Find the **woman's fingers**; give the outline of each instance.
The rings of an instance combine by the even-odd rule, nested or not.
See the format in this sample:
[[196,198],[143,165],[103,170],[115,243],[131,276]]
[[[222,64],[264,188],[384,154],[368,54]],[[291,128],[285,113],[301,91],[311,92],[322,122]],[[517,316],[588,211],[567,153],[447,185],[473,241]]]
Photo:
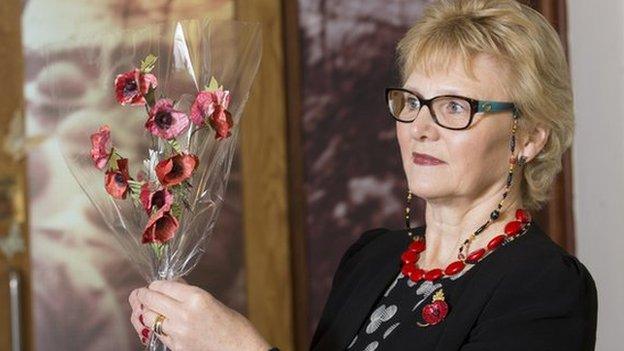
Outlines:
[[[148,325],[150,329],[153,329],[157,318],[159,314],[157,312],[150,310],[146,310],[143,315],[143,319],[144,319],[146,325]],[[170,321],[165,315],[165,319],[162,321],[161,325],[161,329],[163,333],[168,335],[172,332],[170,322]]]
[[139,319],[140,314],[142,313],[139,311],[133,311],[133,312],[130,319],[133,326],[135,330],[139,336],[140,338],[142,330],[146,327],[141,324],[141,323]]
[[159,335],[154,332],[153,328],[159,313],[152,310],[146,309],[143,313],[143,320],[146,325],[149,326],[150,334],[153,333],[170,349],[175,350],[172,344],[173,340],[171,336],[172,331],[170,321],[165,317],[161,324],[161,330],[163,333],[163,335]]
[[189,285],[184,283],[173,281],[158,280],[153,282],[149,285],[149,289],[161,293],[170,297],[178,301],[186,302],[195,298],[200,297],[197,295],[201,295],[202,290],[194,286]]
[[164,315],[173,315],[178,311],[180,306],[180,302],[163,293],[146,288],[140,288],[137,292],[137,298],[140,303],[144,306],[143,310],[149,309],[155,311]]
[[142,308],[140,303],[138,300],[137,295],[138,289],[134,289],[130,294],[128,300],[130,305],[133,310],[138,310]]
[[150,330],[149,329],[144,321],[143,313],[144,313],[141,303],[138,300],[136,296],[138,290],[134,290],[130,295],[129,300],[132,307],[132,311],[130,320],[139,338],[143,344],[147,343],[149,339]]

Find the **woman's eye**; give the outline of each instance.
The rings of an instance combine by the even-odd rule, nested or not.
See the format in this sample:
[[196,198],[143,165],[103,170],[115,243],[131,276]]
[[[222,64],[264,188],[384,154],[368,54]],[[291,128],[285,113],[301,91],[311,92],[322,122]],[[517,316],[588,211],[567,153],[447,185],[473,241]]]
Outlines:
[[410,109],[414,110],[419,108],[419,102],[417,99],[413,98],[408,98],[407,101],[407,105]]
[[447,106],[448,111],[452,113],[461,113],[465,111],[465,109],[463,105],[454,101],[450,101]]

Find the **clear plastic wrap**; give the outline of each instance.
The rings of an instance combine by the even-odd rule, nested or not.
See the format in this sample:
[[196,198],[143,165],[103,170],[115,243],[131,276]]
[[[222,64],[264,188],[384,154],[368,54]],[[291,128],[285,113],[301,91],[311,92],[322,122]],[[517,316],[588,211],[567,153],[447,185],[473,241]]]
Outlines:
[[[70,171],[98,211],[130,259],[147,282],[160,279],[176,279],[185,275],[195,266],[202,255],[212,233],[223,201],[230,168],[236,148],[240,119],[259,65],[261,53],[260,24],[235,21],[194,19],[157,25],[84,39],[94,44],[75,53],[93,70],[92,81],[84,83],[94,85],[87,108],[77,109],[73,106],[61,104],[63,120],[57,136],[63,156]],[[174,236],[165,242],[143,243],[147,225],[150,215],[135,196],[122,199],[115,198],[106,191],[104,172],[96,167],[91,154],[92,143],[90,136],[102,125],[109,126],[113,148],[128,159],[129,176],[134,181],[158,185],[160,180],[154,169],[156,165],[177,153],[197,155],[199,162],[183,190],[176,188],[175,201],[180,203],[174,214],[179,223]],[[122,106],[115,98],[115,79],[119,74],[133,70],[150,54],[158,58],[150,73],[159,79],[154,94],[157,99],[164,97],[173,100],[173,108],[190,114],[191,107],[200,91],[214,86],[213,76],[224,91],[228,91],[231,98],[228,108],[233,124],[230,136],[217,138],[215,128],[199,128],[193,123],[175,138],[177,145],[155,136],[146,129],[149,108],[145,106]],[[167,350],[157,339],[152,338],[147,347],[151,350]],[[60,87],[50,86],[50,94],[61,101],[64,97],[54,93]],[[68,52],[51,47],[46,49],[52,57],[56,51]]]

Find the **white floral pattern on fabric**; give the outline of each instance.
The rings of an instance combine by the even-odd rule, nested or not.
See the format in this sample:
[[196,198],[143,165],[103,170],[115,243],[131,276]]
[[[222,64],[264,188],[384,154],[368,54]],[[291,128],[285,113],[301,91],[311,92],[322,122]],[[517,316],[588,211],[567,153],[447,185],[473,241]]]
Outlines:
[[366,328],[366,333],[371,334],[375,332],[383,322],[385,322],[392,318],[396,313],[398,309],[396,305],[391,305],[387,307],[385,305],[381,305],[371,314],[370,318],[370,322]]
[[373,341],[363,350],[366,351],[372,351],[376,350],[379,345],[379,342],[375,341]]
[[424,301],[439,288],[443,285],[439,283],[433,284],[433,282],[431,281],[426,281],[426,280],[422,282],[422,284],[417,288],[416,293],[418,295],[423,295],[423,298],[419,301],[416,304],[413,308],[412,311],[416,310],[420,304]]
[[404,274],[400,273],[398,275],[390,286],[386,291],[384,294],[385,297],[387,297],[390,292],[396,285],[399,279],[400,279],[404,276],[402,275]]
[[383,339],[384,339],[395,329],[399,326],[400,322],[397,322],[391,326],[385,331],[383,335]]
[[355,335],[355,336],[347,348],[348,349],[350,349],[355,343],[357,341],[358,335]]

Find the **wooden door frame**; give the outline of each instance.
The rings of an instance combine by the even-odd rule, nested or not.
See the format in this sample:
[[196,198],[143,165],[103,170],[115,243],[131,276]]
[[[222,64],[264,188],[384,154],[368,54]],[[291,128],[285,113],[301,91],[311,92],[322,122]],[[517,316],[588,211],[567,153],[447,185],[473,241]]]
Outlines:
[[[295,344],[295,311],[308,304],[294,299],[291,237],[291,228],[292,201],[289,197],[289,150],[287,146],[288,127],[287,118],[286,62],[287,58],[283,41],[284,29],[283,2],[279,0],[235,0],[235,19],[260,22],[262,30],[262,60],[241,123],[241,164],[243,191],[243,218],[247,296],[247,316],[269,342],[283,350],[295,350]],[[298,251],[296,259],[306,259]]]

